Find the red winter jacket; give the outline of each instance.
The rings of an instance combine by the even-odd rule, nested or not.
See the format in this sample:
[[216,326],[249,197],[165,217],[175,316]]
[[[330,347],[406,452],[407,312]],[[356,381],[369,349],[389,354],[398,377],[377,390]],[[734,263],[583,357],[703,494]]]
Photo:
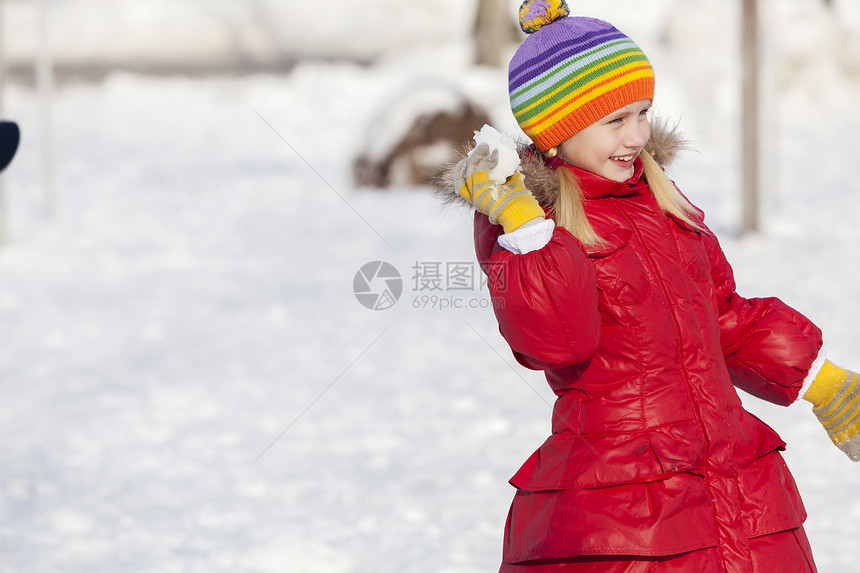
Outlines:
[[745,299],[736,294],[732,271],[716,239],[699,217],[699,230],[660,210],[638,166],[636,176],[621,184],[572,167],[583,189],[586,215],[606,245],[588,248],[558,226],[546,247],[518,256],[495,243],[501,229],[479,214],[475,218],[476,252],[487,270],[500,330],[522,366],[542,370],[558,398],[553,411],[552,434],[510,480],[517,489],[505,529],[504,560],[509,563],[584,555],[659,556],[718,546],[726,572],[751,572],[748,539],[800,526],[806,515],[794,481],[779,453],[785,444],[771,428],[743,409],[734,386],[782,406],[793,403],[821,346],[821,331],[806,318],[775,298]]

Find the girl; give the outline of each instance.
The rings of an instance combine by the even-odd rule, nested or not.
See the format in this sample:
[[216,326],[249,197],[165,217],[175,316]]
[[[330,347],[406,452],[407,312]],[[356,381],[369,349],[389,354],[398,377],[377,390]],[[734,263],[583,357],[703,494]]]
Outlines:
[[521,26],[529,35],[509,63],[510,102],[517,121],[534,144],[522,152],[522,170],[495,184],[489,174],[498,164],[499,151],[481,143],[454,168],[454,189],[475,207],[475,248],[487,274],[501,333],[523,367],[542,370],[556,395],[551,435],[510,480],[517,490],[507,519],[501,573],[602,572],[808,572],[816,570],[802,523],[806,516],[796,485],[782,458],[783,440],[770,428],[743,408],[735,388],[786,406],[802,397],[813,403],[832,440],[854,460],[860,459],[858,376],[826,362],[818,327],[776,298],[746,299],[736,294],[732,271],[700,211],[687,201],[660,168],[679,144],[673,133],[650,127],[647,116],[654,92],[654,73],[645,55],[629,38],[605,21],[570,16],[563,0],[528,0],[520,8]]

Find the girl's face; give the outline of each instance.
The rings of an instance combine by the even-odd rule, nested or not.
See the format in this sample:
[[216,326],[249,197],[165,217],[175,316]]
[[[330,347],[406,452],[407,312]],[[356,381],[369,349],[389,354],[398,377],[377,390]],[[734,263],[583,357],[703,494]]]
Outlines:
[[650,137],[650,129],[647,118],[647,112],[651,105],[651,100],[643,99],[620,108],[597,121],[560,144],[558,148],[559,155],[566,163],[599,175],[614,181],[623,182],[634,175],[634,162]]

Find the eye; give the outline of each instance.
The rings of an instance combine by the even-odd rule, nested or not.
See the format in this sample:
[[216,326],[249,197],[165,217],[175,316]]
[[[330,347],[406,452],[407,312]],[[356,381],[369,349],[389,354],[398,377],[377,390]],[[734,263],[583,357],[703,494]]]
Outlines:
[[608,121],[608,124],[619,124],[623,122],[623,117],[619,117]]
[[642,117],[646,117],[650,111],[650,108],[645,108],[647,109],[642,110],[639,115]]

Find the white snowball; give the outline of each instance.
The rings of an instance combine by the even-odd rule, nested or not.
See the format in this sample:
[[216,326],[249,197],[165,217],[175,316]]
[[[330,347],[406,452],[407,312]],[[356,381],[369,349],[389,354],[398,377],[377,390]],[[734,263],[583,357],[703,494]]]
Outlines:
[[480,131],[476,131],[474,137],[476,147],[483,143],[487,143],[492,154],[493,149],[498,149],[499,153],[497,166],[488,172],[491,180],[498,184],[503,184],[507,178],[519,170],[520,164],[520,160],[515,140],[509,134],[500,132],[494,128],[488,125],[484,125]]

